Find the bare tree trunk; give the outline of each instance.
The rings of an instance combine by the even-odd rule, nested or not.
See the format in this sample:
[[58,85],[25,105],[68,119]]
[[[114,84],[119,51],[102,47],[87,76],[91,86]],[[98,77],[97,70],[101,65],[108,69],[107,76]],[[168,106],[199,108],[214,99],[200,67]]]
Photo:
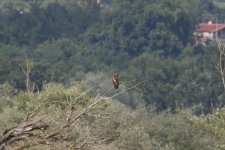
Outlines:
[[30,77],[32,68],[33,68],[33,60],[31,59],[26,58],[25,62],[22,66],[23,73],[24,73],[26,77],[26,81],[24,82],[26,82],[26,86],[27,92],[33,92],[35,89],[35,84],[32,82]]
[[224,90],[225,90],[225,44],[220,41],[222,40],[218,39],[217,40],[217,52],[218,50],[217,58],[214,58],[212,59],[214,63],[216,69],[220,75],[222,82]]

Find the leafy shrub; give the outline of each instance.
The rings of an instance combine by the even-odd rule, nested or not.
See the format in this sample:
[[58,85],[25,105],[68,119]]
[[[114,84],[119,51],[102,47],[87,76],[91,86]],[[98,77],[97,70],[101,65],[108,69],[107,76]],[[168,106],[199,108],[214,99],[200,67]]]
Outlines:
[[194,128],[191,123],[187,122],[185,118],[188,113],[184,111],[184,112],[176,114],[172,114],[165,112],[159,114],[149,113],[145,113],[147,112],[142,110],[133,114],[125,120],[124,121],[120,128],[121,132],[121,136],[117,142],[117,146],[121,148],[128,149],[145,149],[160,150],[173,149],[180,150],[180,149],[184,150],[195,149],[210,150],[215,148],[216,139],[213,137],[209,137],[207,133],[204,132],[204,130],[198,128]]

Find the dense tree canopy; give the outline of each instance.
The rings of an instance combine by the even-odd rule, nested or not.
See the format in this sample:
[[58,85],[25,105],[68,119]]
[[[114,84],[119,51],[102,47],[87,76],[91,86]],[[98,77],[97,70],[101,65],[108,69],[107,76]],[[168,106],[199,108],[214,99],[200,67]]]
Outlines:
[[[225,47],[219,47],[215,41],[209,41],[198,44],[193,33],[199,23],[210,21],[224,23],[225,0],[103,0],[99,3],[95,0],[0,0],[0,149],[79,149],[96,150],[100,149],[119,150],[141,149],[146,150],[225,150],[224,140],[225,136],[224,124],[225,120]],[[119,73],[120,83],[118,89],[114,89],[112,83],[112,77],[115,73]]]
[[[219,76],[215,71],[211,62],[211,50],[215,48],[214,46],[199,46],[195,45],[195,38],[193,35],[196,25],[200,22],[210,20],[221,22],[224,19],[223,12],[222,2],[213,0],[136,0],[109,0],[100,5],[93,0],[80,2],[67,0],[58,2],[54,1],[32,1],[26,2],[21,0],[16,3],[2,2],[0,14],[0,25],[1,29],[0,34],[0,84],[7,81],[21,90],[25,90],[25,76],[21,69],[25,58],[29,58],[33,60],[34,64],[30,76],[31,79],[41,90],[43,83],[49,82],[60,82],[67,83],[73,80],[81,80],[85,79],[85,74],[89,72],[104,72],[108,77],[117,72],[121,72],[123,81],[136,79],[141,80],[148,80],[140,89],[135,91],[140,93],[142,101],[145,101],[146,106],[154,104],[157,110],[169,109],[174,110],[179,107],[187,107],[195,105],[201,105],[201,111],[210,112],[214,106],[223,106],[225,101],[217,98],[224,94],[221,84]],[[136,98],[131,98],[130,101],[134,100]]]

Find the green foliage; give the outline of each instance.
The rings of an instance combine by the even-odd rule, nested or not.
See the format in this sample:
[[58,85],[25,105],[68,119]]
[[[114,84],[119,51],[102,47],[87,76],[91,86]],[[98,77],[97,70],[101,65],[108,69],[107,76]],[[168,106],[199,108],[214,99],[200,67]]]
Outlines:
[[5,106],[1,112],[0,119],[1,122],[0,127],[0,132],[2,133],[7,129],[14,127],[20,123],[21,122],[22,122],[25,117],[26,114],[23,112],[19,111],[19,110],[16,106],[12,107],[9,107],[5,105]]
[[[32,45],[32,46],[50,39],[57,39],[63,37],[69,37],[73,38],[78,36],[79,34],[84,32],[88,26],[89,26],[93,23],[98,20],[98,9],[91,9],[85,10],[79,7],[73,8],[74,9],[69,9],[57,3],[51,3],[45,8],[41,7],[39,3],[35,3],[30,6],[30,11],[29,9],[27,13],[19,10],[13,9],[7,13],[1,12],[2,16],[0,19],[1,21],[0,25],[3,29],[1,32],[0,37],[2,42],[7,43],[19,45]],[[88,17],[90,19],[85,19]]]
[[[66,143],[73,143],[80,142],[80,140],[88,135],[91,138],[99,140],[98,141],[101,148],[111,147],[111,149],[147,149],[151,148],[153,150],[177,150],[182,149],[186,150],[193,149],[202,149],[207,150],[216,149],[223,146],[224,132],[223,126],[224,122],[224,109],[219,109],[213,112],[213,114],[206,116],[202,115],[198,117],[191,114],[189,110],[180,110],[173,114],[167,111],[156,113],[149,108],[148,111],[145,109],[140,109],[136,111],[129,110],[118,102],[109,99],[107,100],[103,100],[80,118],[69,132],[63,130],[62,135],[66,135]],[[13,103],[3,108],[0,115],[0,132],[4,132],[8,128],[16,126],[26,118],[28,112],[35,117],[41,118],[46,121],[51,123],[51,131],[63,125],[67,117],[68,105],[71,101],[74,108],[74,114],[75,116],[85,109],[93,102],[95,98],[89,96],[86,89],[83,84],[77,84],[70,87],[66,88],[59,84],[52,83],[44,86],[44,89],[39,93],[20,93],[12,97],[8,97],[8,100]],[[62,143],[58,142],[55,146],[59,147],[63,147]],[[36,148],[45,148],[40,145],[37,145]],[[62,138],[57,136],[55,140]],[[94,148],[94,146],[89,148]]]
[[7,82],[5,82],[5,83],[0,85],[0,97],[7,97],[5,98],[11,97],[15,94],[15,90],[14,87]]
[[215,141],[216,147],[213,149],[224,149],[225,147],[223,140],[224,139],[224,135],[225,131],[223,127],[224,125],[224,117],[225,113],[224,112],[224,108],[220,109],[215,109],[213,113],[212,114],[197,116],[190,116],[186,119],[197,129],[198,129],[202,130],[205,134],[208,134],[209,138],[213,138],[217,139]]
[[[139,81],[147,80],[140,88],[142,92],[142,97],[145,101],[147,105],[152,104],[157,107],[157,111],[170,108],[173,112],[176,108],[189,107],[195,105],[202,104],[203,107],[195,113],[199,113],[203,112],[206,113],[212,111],[213,107],[218,106],[223,106],[224,102],[219,99],[218,100],[218,96],[223,95],[224,91],[221,87],[221,81],[217,80],[219,79],[217,74],[211,70],[212,65],[211,62],[211,58],[207,59],[199,55],[194,54],[193,49],[187,48],[184,50],[185,56],[179,60],[169,59],[164,59],[152,54],[146,53],[132,60],[128,69],[124,72],[123,76],[126,76],[128,80],[136,79]],[[188,51],[191,50],[192,52]]]
[[[107,143],[101,145],[103,150],[107,147],[114,149],[141,149],[164,150],[217,149],[218,145],[223,148],[224,131],[223,127],[224,109],[218,109],[225,105],[224,93],[219,75],[215,71],[211,61],[215,54],[216,46],[210,43],[204,46],[194,45],[193,31],[198,23],[209,19],[218,18],[212,21],[222,22],[224,15],[223,1],[201,0],[118,0],[106,1],[107,5],[97,5],[95,0],[86,0],[79,6],[76,1],[69,0],[59,1],[52,0],[36,1],[27,1],[0,1],[0,89],[0,132],[21,122],[25,119],[28,112],[48,120],[57,122],[56,128],[62,125],[67,117],[65,112],[70,101],[74,107],[74,115],[78,114],[92,103],[95,97],[103,94],[112,87],[111,75],[119,71],[121,84],[118,90],[113,90],[103,96],[110,96],[126,89],[138,82],[147,81],[139,85],[135,89],[114,98],[119,101],[104,100],[81,119],[68,136],[69,142],[78,142],[88,134]],[[34,65],[29,79],[37,85],[36,93],[25,92],[25,76],[22,70],[22,65],[25,58],[30,58],[34,60]],[[146,111],[140,110],[133,113],[117,101],[137,109],[145,105]],[[207,116],[196,116],[184,111],[178,112],[184,108],[191,108],[194,114],[213,113]],[[93,90],[89,94],[84,94],[89,88]],[[151,111],[152,107],[160,114],[156,114]],[[65,149],[64,145],[59,145],[60,149]],[[59,81],[61,84],[50,83]],[[169,112],[160,112],[165,110]]]
[[[121,102],[135,107],[140,100],[142,105],[144,100],[147,105],[155,105],[158,111],[168,109],[174,110],[179,107],[187,107],[195,105],[201,105],[202,107],[199,112],[211,112],[213,107],[224,105],[224,100],[219,99],[223,93],[220,82],[210,63],[210,54],[204,50],[212,47],[211,46],[203,47],[193,45],[193,32],[198,23],[219,14],[222,18],[221,8],[214,2],[210,0],[205,1],[201,0],[190,1],[188,0],[175,0],[171,1],[157,0],[151,0],[147,1],[141,0],[126,0],[122,1],[118,0],[106,1],[107,5],[98,5],[92,0],[82,1],[83,3],[78,5],[78,1],[65,0],[58,2],[54,0],[37,1],[35,0],[28,3],[24,1],[11,2],[4,2],[1,9],[0,24],[1,29],[0,34],[0,83],[3,84],[7,81],[18,89],[25,90],[25,77],[21,67],[23,60],[27,57],[34,60],[34,66],[30,75],[31,81],[37,85],[36,91],[42,90],[44,84],[51,82],[60,82],[69,86],[72,81],[83,80],[88,72],[102,72],[111,77],[115,72],[121,72],[122,76],[122,81],[138,79],[138,81],[147,80],[137,91],[129,94],[130,100],[119,98]],[[121,89],[128,87],[125,83]]]
[[[44,86],[43,92],[32,94],[34,93],[20,93],[14,97],[9,99],[13,102],[12,106],[6,106],[2,109],[0,117],[0,133],[4,132],[7,128],[13,127],[24,121],[27,116],[29,120],[36,118],[41,118],[45,121],[49,123],[51,130],[53,131],[58,128],[65,124],[68,116],[67,111],[69,111],[68,104],[73,106],[72,120],[73,119],[87,108],[90,104],[94,102],[94,98],[89,97],[88,91],[83,84],[77,84],[67,88],[65,88],[61,85],[52,83]],[[123,112],[124,107],[117,103],[107,100],[102,100],[100,103],[88,111],[71,126],[73,126],[69,132],[65,130],[61,134],[66,136],[66,141],[72,143],[81,142],[84,137],[88,136],[95,140],[104,141],[110,143],[115,140],[116,140],[120,133],[114,131],[119,127],[122,120]],[[55,138],[61,138],[60,136]],[[122,115],[119,117],[117,116]]]
[[[181,52],[182,47],[187,45],[191,41],[194,28],[195,21],[190,17],[189,13],[179,8],[184,4],[176,1],[151,1],[147,2],[142,0],[132,1],[124,0],[126,1],[120,1],[114,0],[112,9],[110,12],[104,11],[102,17],[104,25],[99,25],[100,28],[107,28],[107,30],[102,30],[91,35],[94,43],[102,43],[102,39],[111,49],[115,49],[117,51],[125,51],[132,56],[136,56],[144,52],[161,51],[162,56],[178,56]],[[111,44],[108,44],[110,40]]]
[[121,149],[147,149],[151,148],[153,150],[166,150],[171,149],[177,150],[181,149],[185,150],[194,149],[215,149],[217,143],[216,139],[213,135],[209,137],[208,133],[205,133],[203,129],[193,127],[193,125],[184,118],[190,113],[183,111],[177,114],[171,114],[167,112],[162,113],[158,114],[151,113],[140,110],[140,111],[132,114],[124,120],[120,127],[121,135],[117,142],[117,146]]
[[5,107],[12,107],[13,105],[13,101],[11,99],[14,95],[16,91],[15,90],[13,86],[12,86],[7,82],[5,83],[0,85],[0,107],[1,105],[0,110],[1,113],[3,111]]

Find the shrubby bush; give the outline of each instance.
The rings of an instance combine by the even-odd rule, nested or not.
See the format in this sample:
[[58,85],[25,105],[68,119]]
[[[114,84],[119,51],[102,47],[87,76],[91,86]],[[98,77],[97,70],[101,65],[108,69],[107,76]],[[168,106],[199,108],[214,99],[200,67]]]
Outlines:
[[212,114],[196,116],[190,116],[189,115],[188,120],[193,126],[193,127],[197,128],[197,129],[202,131],[206,134],[207,134],[209,138],[214,139],[215,145],[214,149],[224,149],[225,147],[224,143],[225,133],[224,125],[225,121],[225,111],[224,107],[222,108],[218,108],[214,110]]
[[[38,118],[42,119],[42,121],[48,123],[49,127],[49,130],[44,132],[49,135],[52,131],[62,130],[60,129],[67,123],[68,119],[75,120],[73,124],[69,125],[68,129],[63,130],[60,134],[58,134],[51,140],[56,141],[51,147],[60,147],[59,149],[63,147],[63,145],[70,145],[74,144],[78,147],[87,137],[89,142],[83,146],[85,147],[89,145],[94,145],[95,142],[104,143],[110,143],[115,140],[116,140],[119,135],[116,131],[120,124],[122,117],[122,110],[123,106],[118,103],[114,102],[110,100],[100,100],[97,106],[93,106],[90,110],[87,108],[92,104],[96,102],[101,97],[93,98],[90,97],[88,89],[86,89],[82,83],[78,83],[70,87],[66,88],[60,84],[51,83],[45,85],[43,91],[35,93],[25,92],[21,92],[16,95],[11,99],[13,103],[11,107],[10,106],[2,108],[2,112],[0,115],[0,131],[2,134],[5,130],[18,125],[27,121],[34,120]],[[76,118],[84,111],[86,111],[80,117]],[[44,148],[39,145],[34,147],[40,148]],[[66,139],[65,141],[62,139]]]
[[122,149],[136,149],[167,150],[181,150],[179,149],[186,150],[192,149],[195,150],[208,150],[215,149],[216,145],[216,138],[213,136],[209,136],[204,130],[200,128],[196,128],[189,122],[186,119],[187,116],[190,117],[188,112],[184,110],[176,114],[172,114],[168,112],[163,112],[159,114],[152,112],[146,112],[146,110],[140,110],[140,111],[133,113],[128,117],[123,122],[120,127],[120,137],[116,142],[116,146]]
[[[223,147],[224,132],[224,109],[219,109],[210,115],[194,116],[190,110],[178,110],[172,114],[170,111],[167,111],[156,113],[153,108],[133,110],[129,109],[119,102],[108,99],[102,99],[93,107],[71,125],[71,128],[64,130],[52,139],[54,141],[51,147],[57,149],[63,149],[74,144],[77,146],[81,143],[88,137],[88,142],[84,144],[83,149],[117,149],[170,150],[191,150],[208,150],[217,149],[218,147]],[[45,132],[50,134],[50,131],[57,131],[64,125],[68,117],[68,104],[73,105],[72,120],[102,96],[101,94],[94,97],[89,94],[90,93],[83,83],[77,83],[66,88],[63,85],[54,83],[44,85],[43,91],[37,93],[21,92],[12,97],[8,97],[8,101],[12,101],[10,105],[2,104],[0,116],[0,132],[2,133],[7,129],[17,126],[26,120],[31,120],[36,118],[40,118],[51,126]],[[36,145],[35,149],[45,149],[45,145]],[[1,96],[1,101],[3,100]]]

